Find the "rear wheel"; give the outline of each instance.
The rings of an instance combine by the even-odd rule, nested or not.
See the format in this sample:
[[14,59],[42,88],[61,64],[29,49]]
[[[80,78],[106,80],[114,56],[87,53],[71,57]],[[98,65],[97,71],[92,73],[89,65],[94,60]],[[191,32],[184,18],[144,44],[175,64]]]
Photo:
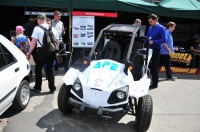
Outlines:
[[26,108],[29,102],[30,98],[30,88],[29,83],[25,80],[23,80],[20,84],[17,92],[13,102],[12,107],[13,109],[21,111],[22,110]]
[[65,84],[63,84],[60,89],[58,95],[57,101],[59,110],[63,113],[65,114],[69,114],[72,113],[72,105],[69,104],[68,101],[69,100],[71,87],[70,87]]
[[152,117],[153,105],[152,97],[149,95],[145,95],[147,96],[141,97],[139,98],[138,105],[136,109],[136,128],[139,132],[143,132],[147,131],[150,125]]

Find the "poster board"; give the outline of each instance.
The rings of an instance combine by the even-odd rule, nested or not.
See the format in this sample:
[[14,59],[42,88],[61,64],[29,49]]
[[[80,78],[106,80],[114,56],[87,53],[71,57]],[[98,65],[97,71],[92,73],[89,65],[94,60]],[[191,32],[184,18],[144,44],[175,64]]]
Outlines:
[[94,43],[94,16],[73,16],[72,21],[72,46],[73,48],[78,47],[84,48],[84,47],[86,48],[93,47]]

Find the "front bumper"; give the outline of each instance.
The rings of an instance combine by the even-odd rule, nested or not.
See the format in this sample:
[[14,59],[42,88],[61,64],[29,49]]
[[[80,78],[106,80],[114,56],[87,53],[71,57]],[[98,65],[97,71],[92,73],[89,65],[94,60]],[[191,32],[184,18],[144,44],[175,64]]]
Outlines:
[[84,102],[78,101],[70,97],[68,101],[70,105],[71,104],[74,108],[77,108],[81,114],[87,113],[98,117],[106,117],[121,116],[127,113],[127,112],[128,111],[123,108],[106,108],[101,106],[97,107],[89,105]]

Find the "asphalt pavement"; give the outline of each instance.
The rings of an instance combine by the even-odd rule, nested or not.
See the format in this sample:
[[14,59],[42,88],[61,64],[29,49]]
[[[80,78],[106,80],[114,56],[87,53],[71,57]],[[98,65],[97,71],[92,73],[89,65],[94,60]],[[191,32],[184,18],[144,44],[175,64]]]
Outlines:
[[[75,113],[75,112],[68,116],[63,115],[58,109],[57,104],[57,98],[58,92],[60,87],[63,82],[62,78],[64,74],[64,69],[59,67],[59,73],[55,77],[57,89],[54,94],[50,94],[45,77],[43,78],[42,93],[37,93],[31,92],[31,98],[29,104],[26,109],[18,113],[10,109],[5,112],[0,118],[0,131],[5,132],[44,132],[42,131],[51,132],[109,132],[113,131],[118,132],[136,132],[134,127],[135,123],[135,117],[131,115],[126,115],[122,117],[117,117],[110,119],[105,119],[99,120],[94,117],[86,115],[83,116]],[[159,73],[159,81],[158,88],[149,91],[149,93],[153,99],[153,112],[152,121],[148,132],[199,132],[200,130],[200,76],[194,75],[189,75],[177,74],[178,79],[176,81],[166,80],[164,73]],[[34,87],[34,78],[30,85]]]

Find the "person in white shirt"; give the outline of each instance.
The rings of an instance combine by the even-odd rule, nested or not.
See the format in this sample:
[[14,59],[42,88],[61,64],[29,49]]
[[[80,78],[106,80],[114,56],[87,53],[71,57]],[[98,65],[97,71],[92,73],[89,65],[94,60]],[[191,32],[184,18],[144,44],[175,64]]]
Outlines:
[[59,37],[59,44],[60,42],[59,47],[60,51],[59,54],[63,54],[62,55],[63,66],[65,71],[66,73],[68,69],[68,63],[66,51],[66,45],[63,40],[63,37],[65,33],[65,30],[63,22],[59,19],[61,19],[61,15],[63,15],[58,11],[54,11],[54,19],[52,21],[52,26],[58,31]]
[[[51,93],[53,93],[56,89],[55,83],[54,80],[54,74],[53,70],[55,57],[56,55],[53,54],[49,56],[46,55],[44,50],[41,45],[43,41],[44,31],[43,29],[38,26],[36,26],[33,31],[31,38],[32,36],[32,38],[29,51],[26,55],[27,55],[27,58],[29,58],[32,52],[35,47],[37,48],[36,51],[36,56],[35,76],[36,80],[35,81],[35,86],[30,90],[37,92],[41,92],[42,80],[42,69],[45,63],[46,65],[46,67],[48,79],[48,85]],[[42,25],[42,26],[48,29],[49,27],[49,26],[46,22],[47,17],[46,16],[45,14],[41,13],[39,13],[37,17],[37,18],[38,25]],[[55,28],[52,28],[52,31],[57,41],[58,46],[59,44],[59,38],[58,33]]]

